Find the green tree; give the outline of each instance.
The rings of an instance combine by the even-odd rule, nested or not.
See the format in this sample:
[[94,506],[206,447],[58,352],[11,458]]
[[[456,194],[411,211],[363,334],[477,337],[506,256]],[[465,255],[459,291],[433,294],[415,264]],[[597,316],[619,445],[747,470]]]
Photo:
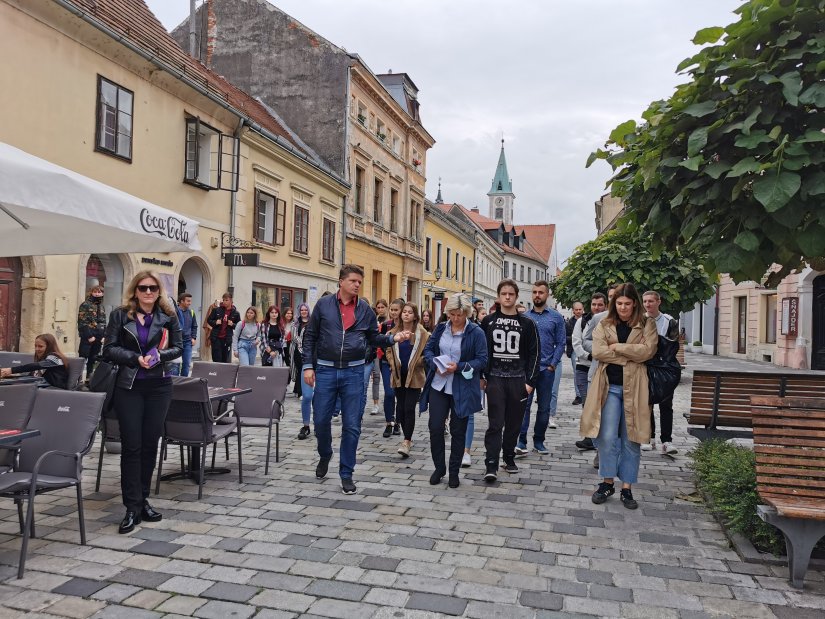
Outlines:
[[825,32],[825,0],[750,0],[737,9],[739,20],[729,26],[701,29],[692,41],[698,45],[711,44],[678,65],[677,71],[687,71],[693,80],[676,88],[670,99],[654,101],[642,115],[645,122],[639,125],[631,119],[615,128],[604,148],[591,154],[587,166],[597,159],[607,159],[615,173],[607,185],[626,205],[628,226],[640,225],[655,238],[653,252],[684,247],[703,255],[705,268],[712,273],[730,273],[734,280],[761,280],[773,263],[783,267],[769,278],[773,283],[807,262],[819,269],[825,268]]
[[646,290],[656,290],[663,297],[662,310],[672,314],[691,310],[695,304],[711,297],[713,293],[712,283],[697,257],[689,252],[663,250],[654,256],[650,249],[653,240],[637,231],[614,230],[578,247],[568,260],[562,275],[551,282],[551,289],[554,297],[567,307],[571,307],[574,301],[582,301],[588,310],[590,296],[596,291],[605,291],[607,286],[614,283],[633,282],[642,294]]

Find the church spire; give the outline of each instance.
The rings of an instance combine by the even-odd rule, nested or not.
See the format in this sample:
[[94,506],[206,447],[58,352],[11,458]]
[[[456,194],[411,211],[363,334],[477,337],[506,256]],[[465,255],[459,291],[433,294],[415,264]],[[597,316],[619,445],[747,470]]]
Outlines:
[[509,193],[513,193],[511,180],[508,173],[504,147],[504,141],[503,137],[501,141],[502,143],[499,159],[495,175],[493,179],[491,188],[488,194]]
[[443,204],[443,200],[441,190],[441,177],[439,177],[438,186],[438,191],[437,196],[435,200],[435,204]]

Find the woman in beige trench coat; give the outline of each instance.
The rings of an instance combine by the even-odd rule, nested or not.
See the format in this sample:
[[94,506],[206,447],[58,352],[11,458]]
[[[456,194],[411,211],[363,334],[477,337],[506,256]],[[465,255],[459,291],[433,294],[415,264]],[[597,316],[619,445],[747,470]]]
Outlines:
[[621,501],[628,509],[636,509],[639,505],[632,497],[631,485],[637,481],[641,453],[640,444],[649,440],[650,430],[650,417],[648,401],[648,377],[645,362],[655,354],[658,343],[658,335],[654,321],[645,317],[641,298],[634,284],[626,283],[617,287],[606,317],[597,325],[593,335],[593,355],[600,363],[589,389],[581,421],[581,435],[593,438],[599,453],[599,473],[603,480],[592,496],[593,503],[603,503],[614,494],[614,477],[622,479]]

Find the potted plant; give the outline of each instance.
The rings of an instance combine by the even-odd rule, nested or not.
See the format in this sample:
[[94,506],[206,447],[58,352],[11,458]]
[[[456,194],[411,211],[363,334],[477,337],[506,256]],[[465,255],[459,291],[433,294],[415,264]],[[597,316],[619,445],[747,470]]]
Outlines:
[[376,136],[382,141],[384,141],[386,138],[386,134],[381,132],[376,132]]
[[363,125],[365,125],[366,121],[366,116],[362,114],[358,114],[357,118],[359,122]]
[[703,351],[703,344],[701,341],[697,340],[692,343],[692,352],[698,353],[702,353]]
[[412,159],[412,162],[413,166],[417,168],[418,167],[421,165],[421,160],[417,159]]

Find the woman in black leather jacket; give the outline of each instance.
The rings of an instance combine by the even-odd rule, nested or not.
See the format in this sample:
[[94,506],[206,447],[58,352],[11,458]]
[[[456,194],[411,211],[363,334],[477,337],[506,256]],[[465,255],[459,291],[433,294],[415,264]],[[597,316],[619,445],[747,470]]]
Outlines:
[[175,310],[165,293],[160,278],[151,271],[142,271],[134,277],[127,288],[124,305],[112,311],[108,322],[103,351],[104,358],[119,365],[119,369],[112,402],[119,422],[122,446],[121,457],[121,488],[126,514],[119,527],[119,533],[129,533],[142,521],[160,521],[163,517],[147,501],[149,494],[159,441],[172,397],[171,361],[182,355],[182,334]]

